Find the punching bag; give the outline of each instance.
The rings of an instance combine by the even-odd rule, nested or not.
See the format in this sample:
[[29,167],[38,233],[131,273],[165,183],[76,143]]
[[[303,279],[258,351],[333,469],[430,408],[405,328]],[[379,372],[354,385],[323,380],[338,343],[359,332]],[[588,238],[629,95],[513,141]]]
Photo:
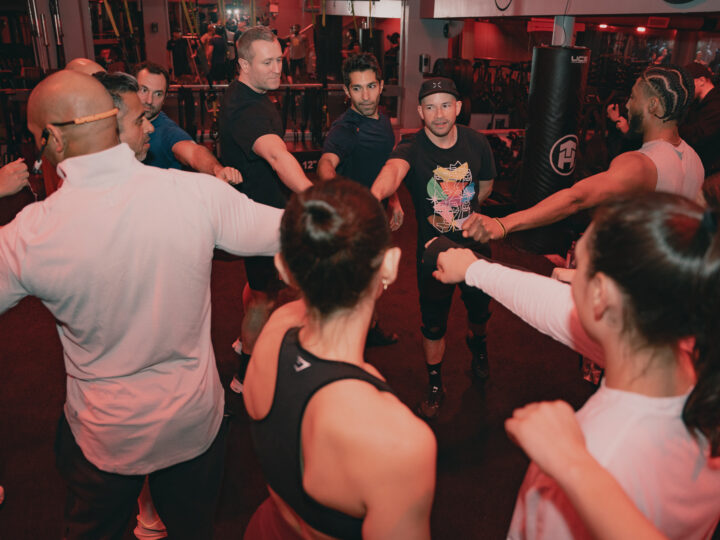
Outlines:
[[[574,184],[578,141],[577,134],[589,64],[589,50],[582,47],[542,46],[534,49],[532,62],[528,109],[528,119],[521,177],[518,185],[517,198],[519,209],[529,208],[557,191],[569,187]],[[560,222],[549,226],[521,232],[514,236],[513,241],[522,248],[537,253],[565,253],[573,238],[566,224]]]

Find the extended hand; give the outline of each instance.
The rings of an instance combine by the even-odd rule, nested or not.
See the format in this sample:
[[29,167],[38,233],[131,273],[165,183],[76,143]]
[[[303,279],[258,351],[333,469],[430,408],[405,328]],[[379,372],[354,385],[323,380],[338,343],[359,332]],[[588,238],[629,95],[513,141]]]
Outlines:
[[533,403],[515,410],[512,417],[505,421],[505,429],[508,434],[546,474],[556,479],[573,463],[588,457],[584,437],[571,406],[563,401]]
[[392,231],[396,231],[402,226],[404,219],[404,212],[398,198],[396,199],[391,198],[388,204],[391,212],[390,220],[389,224]]
[[464,281],[466,272],[468,267],[478,259],[470,249],[464,249],[452,248],[439,254],[437,261],[437,270],[433,272],[433,276],[439,281],[443,283],[459,283]]
[[463,232],[462,235],[466,238],[470,237],[479,242],[487,242],[491,240],[501,239],[505,236],[505,232],[497,220],[478,213],[473,213],[462,225]]
[[230,167],[224,167],[216,170],[215,175],[216,177],[229,183],[229,184],[236,185],[242,182],[243,180],[241,173],[237,169]]
[[0,196],[5,196],[15,194],[28,184],[29,173],[27,165],[24,162],[23,158],[20,158],[0,168]]
[[555,267],[552,272],[551,277],[556,280],[566,283],[571,283],[576,270],[567,268],[559,267]]

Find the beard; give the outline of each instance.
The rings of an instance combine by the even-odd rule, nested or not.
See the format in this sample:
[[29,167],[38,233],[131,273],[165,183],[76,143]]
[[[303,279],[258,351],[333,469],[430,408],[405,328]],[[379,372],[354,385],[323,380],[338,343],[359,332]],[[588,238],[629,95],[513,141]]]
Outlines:
[[642,128],[642,124],[643,118],[641,114],[634,114],[628,110],[628,121],[629,129],[631,133],[642,133],[643,129]]
[[159,113],[161,111],[162,105],[159,107],[152,107],[152,106],[145,108],[145,117],[149,120],[151,120],[155,118]]
[[369,102],[371,103],[353,103],[356,110],[360,112],[364,116],[368,117],[373,116],[377,113],[378,109],[378,102],[373,102],[375,103]]

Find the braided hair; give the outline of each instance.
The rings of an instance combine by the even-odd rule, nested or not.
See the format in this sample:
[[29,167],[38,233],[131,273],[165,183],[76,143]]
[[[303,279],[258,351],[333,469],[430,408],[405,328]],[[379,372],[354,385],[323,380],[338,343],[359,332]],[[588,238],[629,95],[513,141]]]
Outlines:
[[663,104],[664,114],[660,116],[654,115],[665,122],[682,120],[694,96],[694,82],[684,69],[677,66],[653,66],[644,71],[641,78],[647,90],[658,97]]

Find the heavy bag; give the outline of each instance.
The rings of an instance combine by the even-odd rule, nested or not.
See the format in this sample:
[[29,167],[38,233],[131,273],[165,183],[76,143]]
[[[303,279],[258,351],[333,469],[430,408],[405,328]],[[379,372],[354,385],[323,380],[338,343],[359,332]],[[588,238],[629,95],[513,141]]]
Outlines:
[[[517,201],[519,209],[529,208],[550,195],[573,184],[575,180],[576,159],[578,146],[578,127],[589,65],[590,53],[587,48],[579,47],[543,46],[534,48],[532,63],[528,105],[528,120],[523,158],[523,166],[517,191]],[[564,221],[549,226],[527,231],[514,235],[513,241],[522,248],[537,253],[565,253],[573,237]]]

